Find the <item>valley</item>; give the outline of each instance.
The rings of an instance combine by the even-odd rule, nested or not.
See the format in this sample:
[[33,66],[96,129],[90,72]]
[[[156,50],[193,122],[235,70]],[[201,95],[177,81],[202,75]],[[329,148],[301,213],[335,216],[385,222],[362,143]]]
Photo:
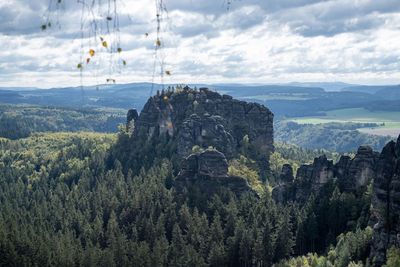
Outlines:
[[323,116],[297,117],[287,119],[300,124],[313,124],[336,123],[354,123],[367,124],[366,127],[358,128],[359,131],[369,134],[384,136],[396,137],[400,131],[400,111],[371,111],[364,108],[351,108],[347,109],[339,109],[325,112]]

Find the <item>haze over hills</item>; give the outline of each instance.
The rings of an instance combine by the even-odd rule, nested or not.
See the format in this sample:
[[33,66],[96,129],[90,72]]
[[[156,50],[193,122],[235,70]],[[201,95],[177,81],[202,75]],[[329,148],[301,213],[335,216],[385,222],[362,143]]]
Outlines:
[[[259,102],[263,102],[274,105],[274,101],[284,102],[291,101],[297,105],[302,103],[295,103],[299,101],[321,99],[328,99],[338,102],[327,109],[333,109],[340,105],[345,106],[349,106],[362,103],[364,104],[382,100],[400,100],[400,87],[396,85],[378,86],[373,86],[355,85],[343,83],[290,83],[288,84],[262,85],[230,84],[190,84],[191,87],[207,87],[222,93],[228,93],[235,97]],[[116,108],[129,108],[135,105],[140,109],[148,97],[157,90],[161,90],[163,86],[159,84],[143,83],[131,83],[127,84],[105,85],[75,87],[70,87],[43,89],[31,87],[0,87],[0,103],[20,103],[63,106],[110,106]],[[280,110],[276,110],[278,117],[281,113]],[[166,84],[164,88],[175,86]],[[290,114],[290,109],[285,112]],[[345,100],[350,96],[352,99]],[[335,101],[341,98],[343,98],[339,101]]]

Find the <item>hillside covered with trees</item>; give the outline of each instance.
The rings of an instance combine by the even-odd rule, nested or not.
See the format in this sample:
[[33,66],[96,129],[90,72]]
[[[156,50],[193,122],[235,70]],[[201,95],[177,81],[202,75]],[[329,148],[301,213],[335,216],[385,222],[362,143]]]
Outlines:
[[[343,160],[358,162],[361,153],[370,153],[375,159],[378,155],[371,150],[363,149],[344,158],[337,153],[324,150],[310,150],[287,144],[275,142],[274,149],[267,159],[251,141],[256,128],[236,127],[208,114],[200,118],[203,127],[202,140],[194,139],[197,145],[189,145],[192,155],[219,155],[223,158],[200,158],[194,174],[188,177],[187,186],[196,178],[199,185],[207,180],[213,187],[214,192],[200,190],[196,186],[178,187],[185,171],[194,169],[187,157],[183,162],[177,156],[185,150],[189,140],[178,150],[181,139],[176,139],[200,119],[188,112],[192,107],[193,99],[198,99],[195,109],[199,112],[205,106],[222,99],[228,108],[233,103],[253,111],[255,122],[260,114],[269,114],[267,108],[234,100],[203,89],[199,91],[188,88],[183,91],[162,93],[150,99],[143,112],[125,127],[120,127],[119,134],[81,133],[35,133],[27,138],[15,140],[0,138],[0,265],[9,266],[95,266],[274,266],[374,266],[374,258],[370,258],[377,232],[372,228],[371,221],[375,220],[375,211],[370,209],[375,200],[375,185],[373,180],[363,179],[363,185],[352,191],[342,179],[327,179],[332,163],[320,154],[326,154],[335,164],[335,168],[347,168]],[[179,112],[164,133],[159,126],[156,131],[152,130],[152,123],[162,123],[149,110],[156,112]],[[395,246],[385,249],[387,266],[395,266],[399,260],[399,250]],[[290,183],[296,186],[297,194],[276,199],[276,189],[291,190]],[[217,129],[225,139],[212,140],[213,129]],[[246,185],[246,191],[237,191],[236,181]],[[232,154],[228,161],[218,149]],[[170,136],[168,129],[175,129],[179,133]],[[252,123],[236,120],[229,123]],[[392,152],[382,152],[383,156],[390,156]],[[366,165],[356,163],[363,171]],[[231,141],[238,137],[239,145]],[[226,161],[226,174],[222,168]],[[215,128],[214,122],[221,123]]]
[[[310,252],[324,253],[329,247],[338,243],[340,247],[331,247],[328,258],[318,258],[318,262],[341,262],[340,266],[345,266],[352,261],[365,260],[372,231],[367,227],[368,213],[360,217],[358,212],[371,203],[368,191],[363,198],[358,199],[351,195],[340,193],[334,184],[328,186],[324,199],[311,199],[304,207],[294,204],[282,206],[273,201],[267,188],[259,198],[249,195],[238,198],[228,191],[212,197],[205,203],[193,203],[190,198],[181,200],[170,185],[173,178],[171,162],[167,159],[160,159],[149,169],[142,169],[138,175],[122,172],[121,164],[117,161],[108,166],[106,162],[108,149],[115,141],[114,135],[80,133],[76,134],[56,133],[34,135],[26,139],[14,141],[1,139],[1,160],[0,251],[2,265],[52,265],[65,266],[78,265],[125,266],[129,265],[142,266],[220,266],[229,265],[250,266],[254,265],[267,266],[294,255],[301,255]],[[298,259],[280,263],[284,266],[297,266]],[[348,232],[336,239],[336,234]],[[123,138],[123,132],[117,138]]]

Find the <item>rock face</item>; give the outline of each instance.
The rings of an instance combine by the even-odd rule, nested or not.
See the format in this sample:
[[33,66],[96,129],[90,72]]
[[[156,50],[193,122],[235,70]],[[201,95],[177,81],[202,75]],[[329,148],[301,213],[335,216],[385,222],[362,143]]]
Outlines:
[[374,224],[373,229],[373,236],[371,254],[371,258],[376,266],[382,266],[386,260],[386,250],[392,246],[400,247],[400,135],[397,142],[392,141],[385,146],[381,153],[377,162],[376,175],[373,186],[373,193],[371,213],[371,220]]
[[220,188],[224,187],[229,189],[236,194],[239,195],[246,192],[254,193],[253,191],[244,178],[228,175],[228,164],[224,154],[215,150],[208,150],[197,154],[192,154],[185,159],[182,165],[182,167],[175,181],[175,187],[179,190],[185,187],[195,187],[202,192],[211,195],[218,191]]
[[173,92],[163,92],[149,99],[136,121],[134,135],[150,138],[155,134],[163,134],[167,133],[173,138],[178,140],[177,152],[180,158],[186,158],[192,151],[192,147],[196,145],[205,148],[212,146],[223,152],[227,158],[233,157],[237,152],[246,134],[250,144],[257,148],[259,152],[268,155],[273,152],[274,148],[273,143],[273,113],[265,107],[259,104],[246,102],[232,99],[232,97],[225,95],[221,95],[204,88],[197,90],[186,88],[182,90]]
[[128,125],[131,121],[135,121],[137,120],[139,116],[137,110],[135,109],[130,109],[129,111],[128,109],[127,118],[127,123]]
[[375,178],[376,172],[376,163],[379,156],[379,153],[373,151],[370,147],[366,146],[362,146],[358,149],[357,153],[353,159],[347,156],[343,156],[335,166],[335,177],[337,177],[340,186],[343,191],[352,192],[356,192],[364,188]]
[[137,110],[135,109],[129,109],[127,115],[126,130],[128,131],[132,128],[132,124],[134,128],[134,125],[135,121],[137,120],[139,116]]
[[[293,180],[281,178],[284,183],[279,186],[274,188],[273,195],[276,201],[283,202],[291,200],[301,202],[306,201],[310,194],[318,195],[321,188],[327,183],[336,179],[341,190],[345,192],[351,192],[356,193],[364,190],[369,183],[376,177],[376,166],[379,153],[375,152],[368,146],[361,146],[352,160],[349,156],[342,156],[336,165],[324,155],[314,159],[313,163],[309,165],[301,165],[297,172],[296,179]],[[282,170],[282,172],[288,172],[288,170]],[[284,169],[288,168],[286,165]]]
[[189,118],[184,121],[178,134],[177,138],[178,142],[177,149],[178,154],[184,157],[188,156],[192,151],[192,146],[197,145],[204,148],[208,146],[212,146],[223,153],[229,158],[233,157],[236,145],[235,141],[232,135],[227,131],[223,125],[224,121],[222,117],[213,115],[213,116],[205,114],[202,118],[196,114],[192,114]]
[[[370,224],[373,225],[373,236],[370,257],[374,266],[382,266],[386,261],[386,250],[393,246],[400,248],[400,135],[397,142],[391,141],[384,148],[381,153],[373,152],[371,148],[366,146],[361,146],[352,160],[349,156],[342,156],[339,161],[335,165],[324,156],[315,159],[312,165],[302,165],[297,172],[296,179],[292,182],[289,181],[278,186],[273,189],[272,195],[276,201],[281,202],[291,201],[305,202],[311,193],[318,195],[320,188],[329,181],[336,179],[342,191],[356,193],[365,191],[367,185],[373,180],[371,215]],[[290,172],[286,170],[281,173]]]
[[289,183],[293,182],[294,178],[293,174],[293,170],[290,164],[285,164],[282,166],[282,170],[279,179],[280,181],[285,183]]
[[292,199],[293,191],[294,187],[290,186],[292,185],[294,181],[293,170],[290,164],[283,164],[281,172],[279,178],[279,185],[278,185],[273,189],[272,194],[273,199],[278,202],[281,203],[285,202],[286,199]]
[[312,193],[315,195],[317,195],[321,187],[322,187],[331,180],[333,179],[334,175],[334,166],[332,161],[327,159],[325,155],[319,157],[314,159],[314,162],[310,165],[302,165],[298,170],[294,184],[295,189],[294,200],[299,202],[303,202],[307,200],[308,196]]

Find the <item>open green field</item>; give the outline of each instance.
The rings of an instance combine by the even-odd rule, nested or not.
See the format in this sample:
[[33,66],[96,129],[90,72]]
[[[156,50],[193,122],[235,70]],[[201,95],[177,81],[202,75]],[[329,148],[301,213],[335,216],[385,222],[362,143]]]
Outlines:
[[378,135],[389,135],[395,137],[399,136],[400,130],[400,111],[392,112],[394,111],[370,111],[363,108],[353,108],[349,109],[342,109],[330,111],[326,112],[326,116],[318,116],[295,118],[291,118],[290,121],[296,122],[300,124],[314,124],[329,123],[333,122],[342,123],[350,122],[357,123],[375,123],[380,125],[379,127],[369,128],[363,128],[358,130],[366,133]]

